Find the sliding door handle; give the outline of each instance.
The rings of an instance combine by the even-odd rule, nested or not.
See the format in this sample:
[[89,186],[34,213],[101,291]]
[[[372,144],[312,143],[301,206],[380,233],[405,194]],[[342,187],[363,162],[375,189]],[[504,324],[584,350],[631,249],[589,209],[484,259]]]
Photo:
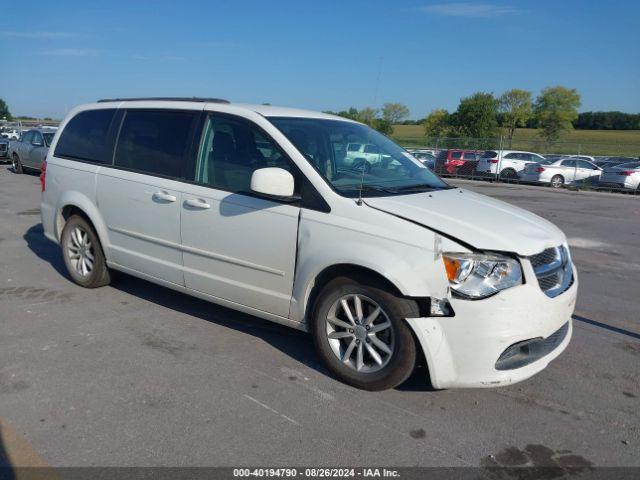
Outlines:
[[200,199],[189,199],[184,202],[186,206],[195,209],[210,209],[211,205],[205,201]]

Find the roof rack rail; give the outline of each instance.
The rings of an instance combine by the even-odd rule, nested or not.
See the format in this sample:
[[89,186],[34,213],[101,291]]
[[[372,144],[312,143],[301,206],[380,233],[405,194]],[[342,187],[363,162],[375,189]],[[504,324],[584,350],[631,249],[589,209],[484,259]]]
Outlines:
[[192,102],[215,103],[222,103],[227,104],[231,103],[228,100],[216,98],[187,97],[186,97],[136,97],[132,98],[122,98],[104,99],[100,99],[97,103],[111,102],[126,101],[177,101]]

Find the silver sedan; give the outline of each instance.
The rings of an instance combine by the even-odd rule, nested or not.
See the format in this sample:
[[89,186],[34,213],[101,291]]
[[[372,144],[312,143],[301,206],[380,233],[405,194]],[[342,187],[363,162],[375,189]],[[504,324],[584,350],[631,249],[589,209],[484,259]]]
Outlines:
[[640,161],[636,161],[615,166],[615,167],[605,169],[602,174],[600,180],[600,185],[604,187],[629,190],[634,190],[640,193]]

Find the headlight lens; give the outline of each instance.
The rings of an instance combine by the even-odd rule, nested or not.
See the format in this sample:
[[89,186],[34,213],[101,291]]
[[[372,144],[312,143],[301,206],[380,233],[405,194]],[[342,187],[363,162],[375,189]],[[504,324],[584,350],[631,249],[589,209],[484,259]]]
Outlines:
[[522,283],[522,274],[519,262],[515,259],[506,256],[495,254],[449,253],[443,253],[443,259],[445,268],[451,289],[462,296],[477,299],[487,297],[505,289],[518,285]]

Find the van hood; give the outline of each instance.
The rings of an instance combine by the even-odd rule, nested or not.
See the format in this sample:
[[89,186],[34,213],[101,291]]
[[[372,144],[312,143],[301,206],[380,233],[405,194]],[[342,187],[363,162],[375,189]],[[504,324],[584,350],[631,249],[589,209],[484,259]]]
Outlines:
[[374,197],[363,199],[368,206],[422,225],[452,239],[463,242],[479,250],[514,252],[521,256],[530,256],[541,252],[547,248],[554,247],[566,242],[565,236],[561,230],[546,220],[528,211],[489,197],[469,191],[456,188],[431,192],[388,197]]

